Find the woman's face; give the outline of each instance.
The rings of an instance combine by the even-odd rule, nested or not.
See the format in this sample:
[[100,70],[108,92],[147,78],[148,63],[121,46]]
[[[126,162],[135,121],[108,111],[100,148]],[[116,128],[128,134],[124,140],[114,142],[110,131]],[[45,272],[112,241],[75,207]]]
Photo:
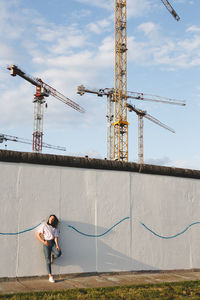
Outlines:
[[49,219],[49,224],[52,224],[54,222],[55,218],[54,216],[50,216]]

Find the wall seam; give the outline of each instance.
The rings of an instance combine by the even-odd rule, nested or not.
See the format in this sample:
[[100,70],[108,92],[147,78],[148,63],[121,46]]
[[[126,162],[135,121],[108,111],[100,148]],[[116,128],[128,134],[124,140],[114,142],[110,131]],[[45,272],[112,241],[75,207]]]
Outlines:
[[129,191],[130,195],[129,193],[130,209],[130,216],[129,214],[130,218],[130,257],[132,260],[132,241],[133,227],[132,229],[133,223],[132,217],[133,209],[133,204],[132,195],[133,197],[132,188],[132,182],[133,178],[132,177],[132,173],[130,173],[130,184],[129,182],[130,186]]
[[[17,177],[16,194],[16,199],[18,202],[18,224],[17,229],[18,227],[18,232],[20,231],[20,227],[21,211],[21,202],[22,200],[20,196],[20,186],[21,172],[22,168],[23,167],[19,166]],[[16,277],[18,277],[19,267],[19,259],[20,243],[20,235],[17,235],[17,243],[16,260]]]
[[[62,192],[62,168],[60,168],[59,177],[59,191],[60,189],[59,198],[59,209],[58,207],[59,213],[59,220],[62,221],[61,218],[61,208]],[[59,276],[61,272],[61,267],[59,264]],[[59,230],[60,232],[60,227]]]
[[[97,173],[96,171],[95,182],[95,235],[97,236],[98,232],[97,234],[97,227],[98,223],[97,216],[97,211],[98,207],[97,198],[98,194],[97,196]],[[95,236],[95,240],[96,254],[96,272],[98,272],[98,241],[97,237],[96,238]]]

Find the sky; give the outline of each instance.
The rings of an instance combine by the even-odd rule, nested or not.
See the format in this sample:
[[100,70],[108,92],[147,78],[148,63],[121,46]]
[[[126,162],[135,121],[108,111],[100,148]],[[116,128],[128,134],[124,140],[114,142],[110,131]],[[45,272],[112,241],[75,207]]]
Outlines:
[[[88,94],[81,96],[76,93],[76,87],[82,84],[90,89],[110,88],[114,87],[114,38],[115,34],[114,15],[114,0],[42,0],[0,0],[0,33],[1,37],[0,56],[0,76],[1,106],[0,133],[32,140],[34,107],[33,102],[35,87],[25,80],[18,76],[14,77],[10,76],[7,66],[14,64],[23,69],[26,73],[39,78],[57,90],[83,107],[86,111],[83,115],[51,96],[47,100],[48,107],[44,111],[44,142],[54,145],[66,147],[66,152],[43,148],[43,153],[55,153],[59,155],[82,156],[87,155],[91,158],[105,159],[107,146],[106,137],[107,126],[106,121],[106,98]],[[127,90],[182,100],[186,100],[186,106],[179,106],[161,103],[130,101],[137,108],[142,109],[176,131],[175,135],[144,118],[144,163],[166,166],[194,169],[200,170],[200,141],[199,137],[200,91],[200,0],[169,0],[180,17],[179,23],[175,20],[160,0],[127,0]],[[129,162],[138,162],[138,134],[137,115],[133,112],[128,114],[129,130]],[[32,152],[31,145],[8,141],[0,145],[0,149]]]

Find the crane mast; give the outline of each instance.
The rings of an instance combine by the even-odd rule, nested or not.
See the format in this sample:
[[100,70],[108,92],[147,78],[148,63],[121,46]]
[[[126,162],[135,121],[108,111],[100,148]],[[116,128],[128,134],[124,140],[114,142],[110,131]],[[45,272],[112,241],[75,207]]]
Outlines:
[[143,164],[144,162],[143,140],[143,117],[147,118],[148,119],[158,125],[174,133],[175,133],[175,131],[152,116],[145,111],[140,109],[135,108],[135,106],[133,106],[129,103],[127,103],[127,107],[130,112],[134,111],[137,114],[138,118],[138,162],[139,164]]
[[33,133],[33,145],[32,147],[34,152],[42,152],[43,140],[43,117],[44,109],[45,97],[49,96],[49,94],[47,91],[45,94],[44,90],[42,93],[42,87],[40,86],[36,86],[36,93],[34,96],[34,101],[33,99],[34,107],[34,114]]
[[107,159],[109,160],[113,160],[113,122],[114,116],[113,105],[115,100],[114,99],[114,94],[111,93],[107,95],[107,116],[106,114],[107,122]]
[[107,112],[106,116],[107,120],[107,159],[109,160],[113,160],[113,127],[114,111],[114,107],[115,97],[114,99],[115,92],[113,88],[97,89],[89,89],[82,85],[76,87],[76,93],[82,96],[86,93],[96,94],[96,95],[100,97],[107,96]]
[[113,159],[121,161],[128,161],[128,133],[127,110],[126,104],[127,100],[127,11],[126,0],[115,0],[115,119],[113,124],[114,128],[114,148]]
[[10,74],[13,76],[17,75],[21,77],[27,81],[35,86],[36,86],[36,93],[35,93],[33,102],[34,104],[34,113],[33,136],[33,141],[32,143],[34,152],[42,152],[43,140],[43,119],[44,109],[45,97],[47,97],[51,95],[76,110],[83,113],[84,111],[85,110],[76,103],[62,94],[60,93],[55,89],[42,81],[41,79],[32,77],[32,76],[27,74],[22,70],[15,65],[11,65],[11,66],[7,68],[10,70]]

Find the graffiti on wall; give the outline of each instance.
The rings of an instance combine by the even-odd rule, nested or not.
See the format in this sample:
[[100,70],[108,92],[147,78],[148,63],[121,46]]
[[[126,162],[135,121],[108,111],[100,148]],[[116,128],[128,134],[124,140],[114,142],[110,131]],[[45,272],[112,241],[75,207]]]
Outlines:
[[[104,232],[100,234],[89,234],[81,231],[77,228],[69,224],[66,226],[71,229],[77,233],[84,236],[89,237],[101,237],[107,234],[121,223],[125,221],[126,220],[130,219],[130,217],[125,217],[116,223],[111,227]],[[190,228],[195,225],[199,225],[200,223],[200,222],[194,222],[189,225],[183,230],[180,232],[170,236],[166,236],[159,234],[154,231],[149,227],[143,223],[141,221],[140,223],[141,225],[152,234],[157,237],[159,238],[166,239],[172,239],[177,237],[183,234]],[[40,226],[45,220],[42,220],[41,222],[33,227],[16,232],[0,232],[0,235],[17,235],[32,231]]]

